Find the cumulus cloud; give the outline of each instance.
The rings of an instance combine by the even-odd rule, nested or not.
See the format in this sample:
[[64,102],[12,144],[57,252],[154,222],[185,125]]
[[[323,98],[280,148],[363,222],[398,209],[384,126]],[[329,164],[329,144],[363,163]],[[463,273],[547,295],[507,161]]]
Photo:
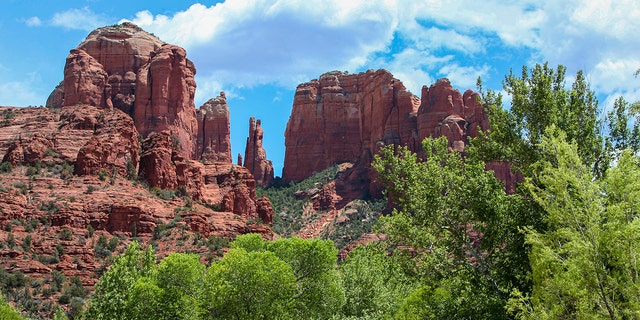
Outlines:
[[100,15],[95,13],[87,7],[84,7],[80,9],[71,9],[61,12],[55,13],[50,21],[51,25],[75,30],[83,30],[90,31],[98,27],[108,24],[107,19]]
[[41,26],[42,24],[42,22],[39,17],[35,16],[34,16],[25,20],[25,24],[30,27],[34,27]]
[[[447,77],[459,88],[473,88],[477,77],[500,79],[496,66],[497,60],[517,70],[522,60],[515,65],[511,58],[525,52],[529,63],[545,62],[568,65],[570,75],[579,69],[585,70],[594,89],[606,94],[634,91],[635,83],[631,78],[633,71],[640,67],[640,61],[632,59],[640,49],[640,41],[635,33],[640,29],[640,2],[628,0],[579,1],[503,1],[493,0],[474,2],[459,0],[447,1],[355,0],[351,1],[327,0],[294,1],[286,0],[258,0],[254,1],[229,0],[212,6],[195,4],[184,10],[170,15],[155,14],[149,11],[139,11],[130,20],[167,41],[185,47],[198,68],[198,87],[209,96],[223,90],[267,84],[275,84],[291,88],[331,70],[346,70],[352,72],[382,68],[388,69],[414,93],[418,93],[422,85],[429,84],[439,77]],[[83,14],[89,16],[85,7]]]
[[186,10],[170,16],[156,15],[144,11],[136,14],[132,21],[168,42],[172,42],[185,47],[200,71],[210,72],[204,76],[216,76],[220,82],[248,86],[274,82],[284,86],[293,86],[330,70],[353,70],[363,67],[371,53],[382,50],[391,42],[397,23],[397,14],[383,1],[256,1],[249,3],[245,1],[229,0],[209,7],[199,4],[194,4]]

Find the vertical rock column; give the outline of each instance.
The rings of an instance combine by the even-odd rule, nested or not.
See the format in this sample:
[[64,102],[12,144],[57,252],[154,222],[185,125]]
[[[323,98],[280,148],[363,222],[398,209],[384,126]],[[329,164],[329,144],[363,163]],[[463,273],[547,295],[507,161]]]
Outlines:
[[269,185],[273,182],[274,176],[273,166],[271,161],[267,160],[266,153],[262,145],[263,139],[263,130],[261,127],[261,121],[251,117],[250,122],[249,135],[247,139],[246,150],[245,148],[244,166],[253,174],[256,181],[256,185],[263,186]]

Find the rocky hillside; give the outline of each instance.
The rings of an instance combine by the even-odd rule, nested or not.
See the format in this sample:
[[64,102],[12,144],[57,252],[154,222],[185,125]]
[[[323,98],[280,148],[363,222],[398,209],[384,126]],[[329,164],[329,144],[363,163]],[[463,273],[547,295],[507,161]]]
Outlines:
[[[229,135],[229,109],[223,92],[196,110],[193,100],[196,86],[194,81],[195,67],[181,47],[165,43],[134,25],[126,23],[95,30],[67,56],[63,80],[53,91],[44,108],[0,108],[0,280],[7,295],[33,313],[49,314],[52,304],[68,305],[73,297],[82,299],[111,261],[111,256],[134,238],[154,246],[162,255],[175,251],[194,251],[211,260],[225,242],[239,234],[256,231],[271,239],[272,206],[268,198],[256,198],[256,180],[250,170],[231,162]],[[267,161],[260,143],[259,122],[252,141],[257,161]],[[263,174],[258,183],[263,183],[267,176]]]

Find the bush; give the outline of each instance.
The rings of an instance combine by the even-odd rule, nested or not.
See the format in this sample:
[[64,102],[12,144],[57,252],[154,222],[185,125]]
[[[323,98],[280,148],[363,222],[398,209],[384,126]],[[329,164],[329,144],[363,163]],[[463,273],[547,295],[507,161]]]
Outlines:
[[0,164],[0,173],[8,173],[12,172],[13,168],[13,165],[9,162],[2,162],[4,163]]
[[106,236],[102,235],[100,235],[96,243],[94,250],[94,254],[99,257],[104,258],[105,258],[111,255],[111,250],[108,249],[108,241]]
[[107,180],[106,179],[107,175],[108,175],[107,171],[103,170],[101,170],[98,172],[98,176],[101,181]]
[[62,240],[72,240],[73,236],[73,234],[68,228],[64,228],[60,231],[59,236],[59,238]]
[[30,249],[32,242],[32,238],[30,234],[28,235],[27,235],[23,238],[22,245],[23,250],[26,252],[30,251]]

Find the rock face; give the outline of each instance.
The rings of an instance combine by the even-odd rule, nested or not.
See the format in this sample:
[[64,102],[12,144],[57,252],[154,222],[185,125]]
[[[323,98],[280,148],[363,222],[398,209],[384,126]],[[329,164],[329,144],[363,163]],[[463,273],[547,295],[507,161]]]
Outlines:
[[97,174],[101,171],[108,172],[112,174],[116,173],[124,177],[129,175],[129,170],[135,171],[138,165],[139,157],[138,149],[140,148],[138,133],[131,118],[123,112],[117,109],[109,111],[102,111],[96,108],[87,106],[83,109],[86,113],[93,112],[96,116],[97,121],[94,126],[94,135],[89,142],[80,149],[78,153],[75,168],[75,173],[79,175]]
[[249,134],[246,145],[244,160],[244,165],[254,176],[257,185],[262,186],[267,186],[271,184],[274,178],[274,172],[272,163],[269,159],[267,161],[266,152],[263,147],[263,130],[261,127],[261,121],[251,117],[250,120]]
[[136,85],[136,98],[134,107],[133,118],[140,133],[145,136],[152,132],[167,130],[177,139],[179,153],[186,158],[191,158],[195,156],[194,139],[196,135],[197,125],[194,102],[195,88],[195,68],[192,62],[186,58],[186,53],[184,49],[173,45],[164,45],[151,54],[149,63],[142,66],[138,71]]
[[194,80],[195,68],[192,62],[186,58],[186,52],[182,48],[164,43],[154,36],[130,23],[124,23],[120,25],[100,28],[92,32],[77,48],[72,50],[67,58],[64,80],[52,93],[46,103],[55,108],[80,104],[85,104],[101,108],[118,108],[133,118],[139,133],[146,137],[149,133],[167,130],[180,142],[180,152],[184,157],[193,158],[195,154],[193,138],[197,129],[193,100],[196,86]]
[[205,162],[223,162],[227,163],[232,161],[231,154],[230,131],[230,115],[224,92],[221,92],[218,97],[210,99],[197,110],[197,116],[198,128],[196,144],[196,155],[195,159],[199,159]]
[[107,103],[106,100],[111,98],[106,96],[106,88],[108,79],[108,75],[101,64],[93,57],[82,50],[77,49],[73,49],[67,58],[64,71],[63,92],[65,105],[85,104],[105,108]]
[[299,181],[335,164],[348,162],[354,165],[350,169],[343,171],[333,187],[337,195],[346,202],[358,197],[379,194],[380,187],[372,184],[374,173],[370,166],[373,156],[382,146],[392,144],[408,146],[412,151],[420,153],[422,138],[446,136],[452,148],[462,152],[469,136],[477,136],[479,128],[485,130],[489,127],[487,115],[483,111],[476,92],[468,91],[463,95],[452,87],[448,79],[441,79],[429,87],[423,87],[421,100],[408,91],[402,83],[385,70],[379,70],[355,74],[332,72],[324,74],[317,80],[302,84],[297,87],[292,112],[285,134],[286,149],[283,179],[287,181]]
[[483,111],[478,94],[468,89],[463,95],[452,87],[448,79],[438,79],[437,82],[429,87],[423,86],[422,93],[421,103],[417,118],[417,128],[419,135],[420,141],[427,137],[433,137],[446,136],[451,147],[459,151],[463,151],[468,136],[475,137],[478,133],[478,127],[485,130],[489,128],[488,117]]
[[380,146],[391,143],[408,145],[415,147],[419,140],[415,123],[420,101],[407,90],[402,83],[385,70],[379,70],[356,74],[348,74],[340,72],[331,72],[324,74],[318,79],[298,86],[295,94],[292,113],[285,132],[285,143],[286,149],[283,173],[283,179],[289,181],[299,181],[335,164],[345,162],[371,162],[372,156]]

